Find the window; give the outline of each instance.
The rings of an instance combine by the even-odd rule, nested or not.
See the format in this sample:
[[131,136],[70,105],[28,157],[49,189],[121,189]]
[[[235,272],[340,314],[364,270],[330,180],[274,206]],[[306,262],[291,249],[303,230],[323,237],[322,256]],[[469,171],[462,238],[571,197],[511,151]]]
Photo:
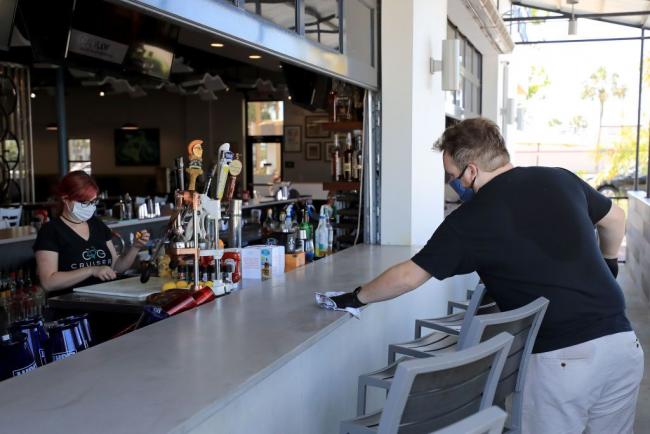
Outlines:
[[340,51],[340,27],[339,0],[304,0],[305,13],[304,17],[305,36],[329,48]]
[[447,38],[452,39],[460,39],[461,71],[461,81],[460,90],[453,92],[448,92],[447,99],[447,111],[454,115],[461,115],[466,118],[480,116],[482,111],[482,55],[471,43],[452,23],[448,22]]
[[253,169],[248,171],[247,179],[251,179],[254,185],[267,185],[281,179],[282,161],[282,149],[284,129],[284,107],[282,101],[255,101],[247,103],[247,167]]
[[269,102],[247,102],[247,109],[248,131],[249,136],[283,136],[283,122],[284,118],[283,101],[271,101]]
[[90,139],[68,139],[68,149],[69,171],[83,170],[89,174],[91,173],[91,144]]
[[294,31],[296,30],[296,1],[275,1],[271,2],[262,0],[246,0],[244,4],[245,10],[258,15],[284,28]]

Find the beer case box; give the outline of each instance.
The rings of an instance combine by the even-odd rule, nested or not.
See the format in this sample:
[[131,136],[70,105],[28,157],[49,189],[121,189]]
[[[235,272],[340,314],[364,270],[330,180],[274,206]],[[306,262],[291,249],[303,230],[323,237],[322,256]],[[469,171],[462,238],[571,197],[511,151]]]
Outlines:
[[270,277],[284,274],[285,262],[284,246],[264,246],[249,246],[241,250],[242,266],[242,274],[244,279],[263,279],[264,275],[263,270],[268,266]]
[[304,251],[299,253],[285,254],[285,272],[287,272],[305,265],[305,255]]

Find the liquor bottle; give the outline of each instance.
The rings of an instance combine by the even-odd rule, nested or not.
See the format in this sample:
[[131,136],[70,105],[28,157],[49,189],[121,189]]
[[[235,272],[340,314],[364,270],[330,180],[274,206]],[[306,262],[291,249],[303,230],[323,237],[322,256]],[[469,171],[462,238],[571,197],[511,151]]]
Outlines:
[[333,181],[341,181],[341,171],[342,167],[341,156],[341,151],[339,145],[338,138],[338,134],[334,134],[334,148],[331,157],[331,167],[332,177]]
[[316,230],[315,243],[315,257],[319,258],[323,257],[327,255],[328,235],[327,225],[326,220],[326,216],[321,213],[319,220],[319,224]]
[[351,166],[351,179],[356,182],[359,181],[358,174],[358,157],[359,151],[356,146],[355,144],[353,147],[352,145]]
[[348,182],[352,180],[352,156],[353,152],[352,150],[351,135],[349,132],[346,138],[346,148],[343,154],[343,180]]
[[270,208],[267,210],[267,214],[262,227],[262,232],[264,235],[268,235],[274,232],[274,226],[275,226],[273,218],[273,210],[274,209]]
[[302,221],[299,228],[305,231],[305,239],[310,240],[308,239],[313,239],[313,234],[312,236],[313,231],[312,226],[309,222],[306,209],[303,209],[303,212]]
[[308,238],[305,242],[305,259],[306,263],[310,263],[313,262],[315,253],[314,250],[314,244],[313,240]]
[[329,219],[328,217],[326,221],[327,225],[328,240],[327,245],[327,254],[330,255],[333,253],[333,242],[334,234],[333,227],[330,221],[330,217]]
[[357,159],[357,180],[360,181],[363,175],[363,157],[361,149],[361,147],[359,147],[356,157]]

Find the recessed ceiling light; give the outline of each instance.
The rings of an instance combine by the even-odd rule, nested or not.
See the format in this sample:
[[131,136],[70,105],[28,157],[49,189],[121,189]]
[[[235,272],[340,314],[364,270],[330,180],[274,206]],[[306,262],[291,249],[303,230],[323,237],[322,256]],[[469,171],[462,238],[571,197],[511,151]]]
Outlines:
[[211,47],[216,48],[220,48],[224,47],[224,44],[222,43],[214,42],[210,44]]
[[136,124],[130,123],[126,123],[122,125],[121,128],[123,130],[131,131],[138,130],[139,128]]
[[104,91],[100,91],[99,94],[100,97],[104,97],[105,96],[105,92]]
[[288,97],[288,100],[292,100],[292,96],[290,94]]
[[281,69],[284,67],[282,66],[284,65],[280,64],[277,66]]
[[249,59],[258,60],[256,59],[261,59],[262,56],[260,55],[248,55]]
[[33,91],[30,95],[30,96],[32,99],[36,98],[36,95]]

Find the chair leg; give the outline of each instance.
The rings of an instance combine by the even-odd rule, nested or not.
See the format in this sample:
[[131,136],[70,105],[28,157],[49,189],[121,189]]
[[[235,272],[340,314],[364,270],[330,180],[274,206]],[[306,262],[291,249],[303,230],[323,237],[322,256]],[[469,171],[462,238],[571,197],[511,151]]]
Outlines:
[[363,384],[360,381],[358,386],[357,405],[357,416],[361,416],[361,415],[365,414],[366,407],[367,393],[367,385]]
[[513,433],[520,433],[522,428],[523,397],[523,393],[515,391],[511,396],[511,412],[510,416],[511,422],[511,426],[510,428]]
[[421,332],[422,328],[418,320],[416,320],[415,325],[415,329],[414,338],[417,339],[421,337]]

